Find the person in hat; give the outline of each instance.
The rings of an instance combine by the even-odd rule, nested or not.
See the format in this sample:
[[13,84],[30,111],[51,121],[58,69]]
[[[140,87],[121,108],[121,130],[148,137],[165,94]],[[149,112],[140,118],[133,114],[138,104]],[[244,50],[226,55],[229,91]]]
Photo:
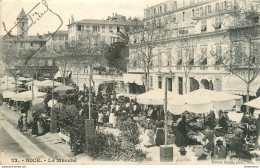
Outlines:
[[245,142],[243,138],[241,138],[241,133],[239,131],[235,131],[235,136],[231,138],[231,151],[235,152],[237,158],[242,159],[249,159],[250,161],[251,157],[251,154],[245,149],[243,145]]
[[226,147],[223,145],[223,141],[219,139],[219,140],[216,141],[216,145],[214,151],[214,158],[217,159],[226,159],[227,153]]
[[153,129],[153,122],[149,119],[146,120],[145,130],[143,142],[145,147],[149,148],[150,147],[154,145],[155,144],[154,137],[155,135]]
[[206,142],[206,144],[204,146],[206,149],[212,152],[213,152],[214,148],[214,140],[215,136],[213,130],[213,128],[209,126],[206,126],[206,131],[204,136],[202,140]]
[[187,116],[183,115],[177,126],[177,130],[175,143],[177,147],[181,148],[182,147],[187,147],[188,145],[188,138],[187,134],[188,132],[188,128],[190,127],[186,121],[186,117]]
[[222,127],[222,129],[223,133],[227,133],[228,129],[228,126],[226,117],[223,115],[222,115],[219,120],[219,122],[218,122],[220,127]]

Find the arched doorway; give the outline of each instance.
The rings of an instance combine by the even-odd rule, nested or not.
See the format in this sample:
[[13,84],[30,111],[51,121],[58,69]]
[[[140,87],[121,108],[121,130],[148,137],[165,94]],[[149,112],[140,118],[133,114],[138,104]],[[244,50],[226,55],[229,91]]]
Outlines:
[[210,87],[210,83],[207,79],[203,79],[201,80],[202,88],[207,89],[211,88]]
[[190,78],[190,92],[195,91],[193,90],[198,90],[200,86],[198,81],[196,79],[192,78]]

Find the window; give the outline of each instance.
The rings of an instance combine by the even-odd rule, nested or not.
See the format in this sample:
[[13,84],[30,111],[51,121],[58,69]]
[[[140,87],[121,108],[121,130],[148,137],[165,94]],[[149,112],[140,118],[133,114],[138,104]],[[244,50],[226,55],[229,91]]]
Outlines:
[[172,6],[172,10],[176,10],[177,8],[177,1],[174,1]]
[[215,13],[219,13],[220,11],[219,7],[219,3],[216,3],[215,6]]
[[195,15],[195,11],[196,10],[192,9],[192,17],[196,16]]
[[109,32],[113,32],[113,26],[109,26]]
[[164,13],[168,12],[167,11],[167,5],[165,3],[164,8]]
[[190,48],[192,49],[189,49],[189,60],[188,64],[190,65],[194,65],[194,48]]
[[117,27],[117,32],[120,32],[120,27]]
[[161,18],[159,18],[157,23],[159,24],[156,26],[160,28],[162,26],[161,23]]
[[160,11],[160,15],[162,12],[162,6],[159,7]]
[[206,5],[205,7],[205,15],[207,15],[208,14],[207,7]]
[[210,14],[212,12],[211,9],[211,5],[208,5],[208,13]]
[[160,76],[158,76],[158,88],[161,89],[162,89],[162,77]]
[[207,46],[202,46],[201,49],[201,65],[207,65]]
[[182,65],[182,49],[179,49],[177,53],[178,57],[177,65]]
[[83,26],[81,25],[77,25],[77,31],[83,31]]
[[221,17],[217,17],[216,19],[215,17],[215,22],[214,26],[215,30],[220,30],[221,28]]
[[203,9],[204,11],[203,7],[200,7],[200,16],[203,16]]
[[150,88],[153,88],[153,78],[154,77],[150,76]]
[[94,32],[100,32],[100,26],[92,26]]
[[32,46],[33,46],[33,43],[29,44]]
[[158,66],[162,66],[162,57],[160,53],[158,56]]
[[216,55],[216,60],[215,65],[220,65],[222,62],[222,48],[221,44],[217,44],[216,47],[216,53],[215,57]]
[[184,23],[185,20],[185,12],[182,12],[182,19]]
[[202,20],[201,23],[201,32],[206,32],[207,30],[207,21],[206,20]]
[[169,51],[171,50],[167,51],[167,66],[171,66],[172,64],[172,60],[171,51]]

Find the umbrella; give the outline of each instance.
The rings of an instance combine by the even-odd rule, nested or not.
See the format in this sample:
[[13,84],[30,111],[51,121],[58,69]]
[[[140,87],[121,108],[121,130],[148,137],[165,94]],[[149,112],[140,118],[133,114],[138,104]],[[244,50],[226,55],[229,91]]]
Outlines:
[[[15,95],[12,99],[16,101],[31,101],[32,99],[32,91],[30,90],[28,91],[19,93]],[[41,92],[34,92],[34,98],[44,97],[46,94],[47,93]]]
[[44,104],[40,103],[42,104],[36,104],[31,107],[30,110],[33,114],[33,115],[37,116],[41,115],[41,114],[46,112],[46,110]]
[[[17,91],[19,92],[22,91],[26,91],[27,89],[19,87],[17,87]],[[10,88],[6,90],[10,91],[16,91],[16,90],[15,86],[14,88]]]
[[[48,105],[48,107],[52,107],[52,100],[51,100],[47,103]],[[58,103],[57,100],[53,100],[54,102],[54,106]]]
[[245,105],[259,109],[260,109],[260,97],[257,98],[245,103]]
[[236,105],[236,100],[243,98],[240,96],[235,95],[222,92],[220,92],[204,89],[200,89],[189,93],[178,99],[170,100],[168,104],[168,110],[175,114],[180,114],[186,110],[190,112],[199,113],[205,113],[210,111],[211,110],[215,109],[228,110],[232,108],[232,107]]
[[32,103],[33,105],[43,103],[44,102],[44,98],[37,98],[33,100]]
[[[41,82],[37,85],[39,86],[46,87],[52,87],[53,85],[53,81],[51,80],[46,80]],[[54,81],[54,86],[58,86],[63,85],[61,83]]]
[[32,78],[28,78],[20,77],[19,76],[18,81],[32,81],[34,79]]
[[[156,89],[136,96],[137,102],[138,102],[142,104],[146,104],[159,105],[163,105],[164,103],[165,95],[165,91],[161,89]],[[168,100],[173,99],[180,99],[178,98],[182,96],[183,95],[176,94],[172,92],[169,92],[168,90],[167,94],[167,98]]]
[[25,84],[27,86],[33,85],[32,84],[33,82],[35,86],[39,86],[37,85],[41,83],[41,82],[37,80],[33,80],[35,81],[31,81]]
[[7,90],[2,93],[3,94],[3,98],[12,98],[16,93],[11,91],[7,91]]
[[54,92],[63,91],[73,90],[76,88],[72,88],[74,87],[63,85],[61,85],[54,89]]

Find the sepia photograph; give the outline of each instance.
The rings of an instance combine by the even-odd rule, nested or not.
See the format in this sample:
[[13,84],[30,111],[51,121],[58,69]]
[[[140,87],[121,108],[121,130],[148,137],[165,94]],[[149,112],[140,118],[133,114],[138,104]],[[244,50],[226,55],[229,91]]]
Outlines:
[[174,166],[179,165],[214,165],[252,167],[257,168],[260,162],[260,0],[76,0],[0,0],[0,153],[0,168],[16,168],[25,168],[34,165],[42,166],[61,165],[81,166],[86,165],[133,165],[137,166],[162,165]]

